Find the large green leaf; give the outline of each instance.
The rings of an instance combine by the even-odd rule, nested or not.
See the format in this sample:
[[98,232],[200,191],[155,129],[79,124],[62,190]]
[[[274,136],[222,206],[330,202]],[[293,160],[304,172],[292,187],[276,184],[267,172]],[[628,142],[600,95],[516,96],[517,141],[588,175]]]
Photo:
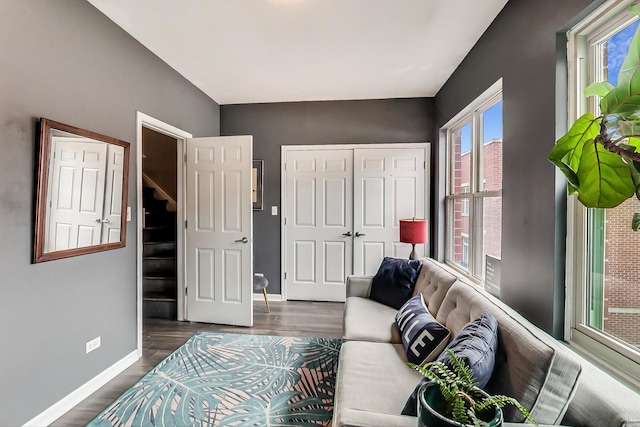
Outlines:
[[595,82],[591,84],[584,89],[584,95],[588,97],[589,96],[596,96],[603,97],[607,95],[615,87],[607,81],[604,82]]
[[640,119],[633,120],[617,120],[616,133],[623,137],[627,137],[636,135],[640,135]]
[[554,147],[549,154],[548,158],[560,169],[567,178],[572,187],[579,188],[579,182],[577,176],[578,165],[579,165],[584,143],[589,140],[595,138],[599,131],[600,127],[600,118],[596,118],[592,113],[586,113],[578,119],[564,136],[559,139]]
[[632,229],[637,232],[640,227],[640,213],[634,213],[632,220]]
[[578,190],[579,194],[578,198],[586,207],[601,208],[612,208],[623,202],[634,194],[635,188],[628,165],[618,155],[605,150],[603,146],[592,139],[584,144],[577,175],[580,184]]
[[606,116],[613,114],[618,115],[630,114],[640,110],[640,25],[635,33],[624,61],[621,66],[619,73],[617,86],[606,95],[601,101],[600,105],[602,113]]

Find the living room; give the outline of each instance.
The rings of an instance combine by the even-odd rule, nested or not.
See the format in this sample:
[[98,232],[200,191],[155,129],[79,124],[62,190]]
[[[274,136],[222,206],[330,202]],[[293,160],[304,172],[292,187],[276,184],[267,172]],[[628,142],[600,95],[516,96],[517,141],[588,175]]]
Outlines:
[[[3,354],[0,360],[0,380],[6,391],[0,409],[3,424],[23,425],[124,358],[139,356],[136,281],[136,234],[129,232],[125,248],[49,262],[32,264],[34,195],[37,146],[36,123],[44,116],[136,144],[136,111],[141,111],[197,136],[253,135],[254,158],[265,159],[265,206],[280,206],[280,146],[308,144],[430,143],[429,255],[442,262],[447,259],[446,182],[446,145],[441,129],[501,79],[503,126],[501,269],[500,299],[542,330],[561,340],[567,336],[567,298],[572,298],[566,283],[568,221],[566,183],[548,160],[548,153],[567,128],[567,67],[566,32],[605,1],[509,0],[460,64],[434,96],[347,100],[237,104],[218,104],[86,1],[20,1],[3,0],[0,6],[3,34],[0,79],[3,91],[0,107],[0,168],[4,177],[0,185],[0,266]],[[264,273],[271,283],[269,293],[279,294],[281,280],[280,219],[267,209],[254,215],[256,270]],[[638,372],[638,350],[625,362],[605,361],[612,369],[628,366]],[[102,336],[103,348],[86,356],[85,342],[98,335]],[[129,205],[136,211],[135,182],[129,180]],[[638,312],[628,311],[629,322],[639,329]]]

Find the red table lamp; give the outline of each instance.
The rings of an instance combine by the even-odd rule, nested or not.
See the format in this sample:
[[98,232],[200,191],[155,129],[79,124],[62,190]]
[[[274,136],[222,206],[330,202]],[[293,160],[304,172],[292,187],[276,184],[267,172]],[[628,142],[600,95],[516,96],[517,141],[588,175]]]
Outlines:
[[427,223],[426,219],[419,219],[414,218],[410,219],[402,219],[399,221],[400,225],[400,241],[404,243],[412,243],[412,250],[409,259],[413,260],[416,259],[415,244],[427,243]]

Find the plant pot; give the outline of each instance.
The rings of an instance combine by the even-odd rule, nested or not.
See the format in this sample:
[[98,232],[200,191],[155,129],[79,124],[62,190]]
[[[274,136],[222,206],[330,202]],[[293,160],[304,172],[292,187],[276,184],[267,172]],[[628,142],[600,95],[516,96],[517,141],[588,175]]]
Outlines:
[[[435,409],[442,405],[443,399],[438,386],[435,382],[429,382],[422,385],[418,392],[418,405],[417,409],[418,417],[418,427],[468,427],[468,425],[457,422],[447,418]],[[503,423],[503,416],[502,411],[496,404],[495,409],[495,413],[492,420],[485,420],[490,427],[500,427]],[[487,393],[481,391],[481,393],[488,397]]]

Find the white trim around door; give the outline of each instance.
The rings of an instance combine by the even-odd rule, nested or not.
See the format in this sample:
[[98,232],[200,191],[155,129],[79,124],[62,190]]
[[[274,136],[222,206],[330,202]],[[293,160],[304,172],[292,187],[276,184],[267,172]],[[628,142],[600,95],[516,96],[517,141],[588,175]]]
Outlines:
[[[143,273],[142,269],[143,251],[143,230],[142,177],[142,131],[143,127],[154,130],[177,140],[178,144],[178,157],[177,224],[184,224],[184,196],[185,192],[184,167],[183,157],[186,152],[185,138],[193,138],[192,134],[138,111],[136,115],[136,188],[137,218],[136,241],[137,249],[136,259],[137,295],[137,347],[138,357],[142,357],[143,299]],[[178,289],[177,296],[177,320],[185,320],[184,276],[184,232],[177,232],[177,285]]]

